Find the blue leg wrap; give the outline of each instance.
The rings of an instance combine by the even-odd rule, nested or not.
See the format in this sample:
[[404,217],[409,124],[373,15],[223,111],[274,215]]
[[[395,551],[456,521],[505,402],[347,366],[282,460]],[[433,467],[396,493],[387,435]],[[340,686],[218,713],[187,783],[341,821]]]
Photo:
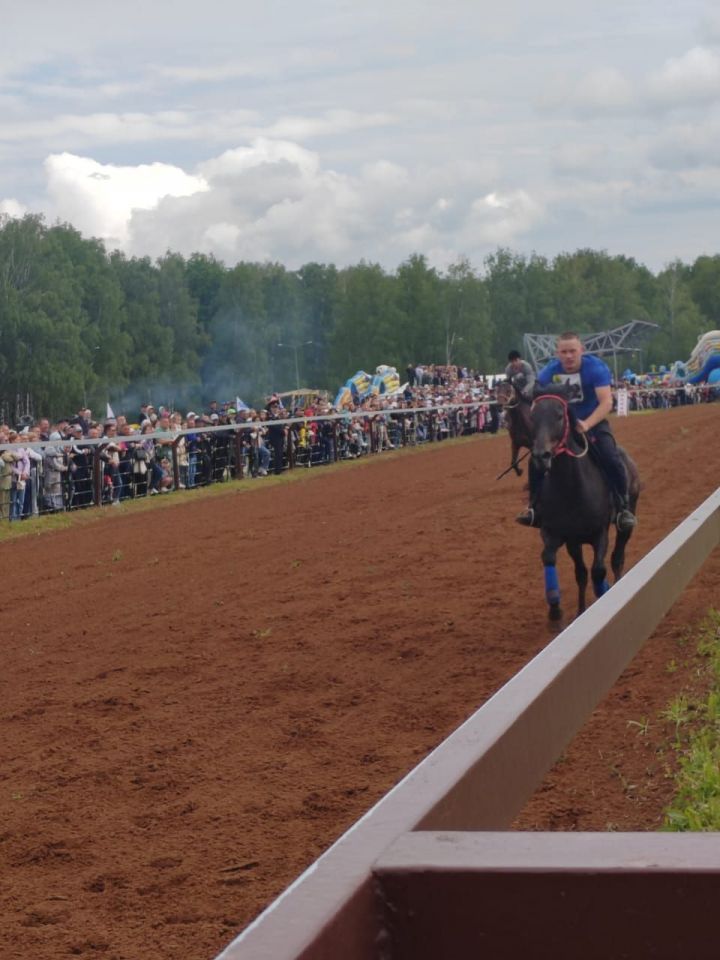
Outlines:
[[559,604],[560,598],[559,580],[558,579],[556,567],[547,565],[544,567],[545,581],[545,590],[547,602],[551,605],[555,605]]
[[596,597],[600,597],[606,593],[610,588],[610,587],[606,579],[599,583],[593,582],[593,589]]

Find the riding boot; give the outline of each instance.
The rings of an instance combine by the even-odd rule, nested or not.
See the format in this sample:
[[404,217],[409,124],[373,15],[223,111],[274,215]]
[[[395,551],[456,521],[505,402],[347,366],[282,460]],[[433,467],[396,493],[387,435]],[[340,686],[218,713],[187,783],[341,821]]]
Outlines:
[[629,504],[629,498],[627,496],[617,497],[617,512],[615,521],[618,532],[630,532],[637,525],[637,519],[630,509]]

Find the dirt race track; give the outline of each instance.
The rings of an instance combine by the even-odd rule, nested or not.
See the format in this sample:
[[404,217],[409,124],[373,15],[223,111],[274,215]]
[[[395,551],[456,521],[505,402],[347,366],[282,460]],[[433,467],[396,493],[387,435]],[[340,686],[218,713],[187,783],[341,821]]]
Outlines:
[[[522,480],[493,480],[508,461],[508,440],[501,436],[441,444],[293,477],[293,482],[247,484],[222,496],[162,502],[163,510],[118,510],[65,531],[2,543],[0,839],[0,955],[4,959],[209,960],[335,838],[549,641],[537,534],[511,521],[523,502]],[[522,829],[656,829],[672,789],[659,712],[695,672],[691,648],[681,643],[689,627],[720,601],[720,558],[716,552],[557,766],[517,823]],[[638,462],[644,481],[639,527],[628,551],[631,566],[718,486],[718,404],[616,420],[616,433]],[[571,610],[575,583],[565,557],[560,577]]]

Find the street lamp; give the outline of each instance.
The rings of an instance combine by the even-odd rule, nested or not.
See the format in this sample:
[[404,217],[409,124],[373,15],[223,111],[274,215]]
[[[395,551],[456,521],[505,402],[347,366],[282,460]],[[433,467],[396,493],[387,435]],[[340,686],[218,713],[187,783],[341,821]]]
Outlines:
[[298,344],[290,344],[279,342],[277,343],[277,347],[288,348],[294,351],[294,358],[296,381],[296,387],[299,392],[300,388],[299,366],[298,357],[298,353],[301,348],[314,342],[311,339]]

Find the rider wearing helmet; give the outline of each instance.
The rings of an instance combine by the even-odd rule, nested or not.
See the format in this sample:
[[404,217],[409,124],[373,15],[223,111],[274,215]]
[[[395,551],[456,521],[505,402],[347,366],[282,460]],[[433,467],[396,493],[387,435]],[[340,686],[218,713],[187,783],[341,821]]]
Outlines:
[[532,400],[533,391],[536,379],[534,370],[530,364],[522,359],[520,353],[516,350],[511,350],[508,355],[508,364],[505,370],[505,375],[520,396],[528,401]]
[[[606,364],[598,357],[586,354],[578,334],[568,331],[559,336],[556,349],[557,357],[546,365],[538,374],[537,381],[540,386],[564,382],[575,388],[569,400],[575,415],[575,429],[589,437],[598,461],[609,483],[617,505],[616,526],[622,533],[630,530],[636,525],[636,519],[629,506],[627,474],[607,418],[612,409],[611,374]],[[529,526],[541,526],[536,512],[541,478],[532,464],[529,471],[530,501],[529,508],[515,518],[518,523]]]

